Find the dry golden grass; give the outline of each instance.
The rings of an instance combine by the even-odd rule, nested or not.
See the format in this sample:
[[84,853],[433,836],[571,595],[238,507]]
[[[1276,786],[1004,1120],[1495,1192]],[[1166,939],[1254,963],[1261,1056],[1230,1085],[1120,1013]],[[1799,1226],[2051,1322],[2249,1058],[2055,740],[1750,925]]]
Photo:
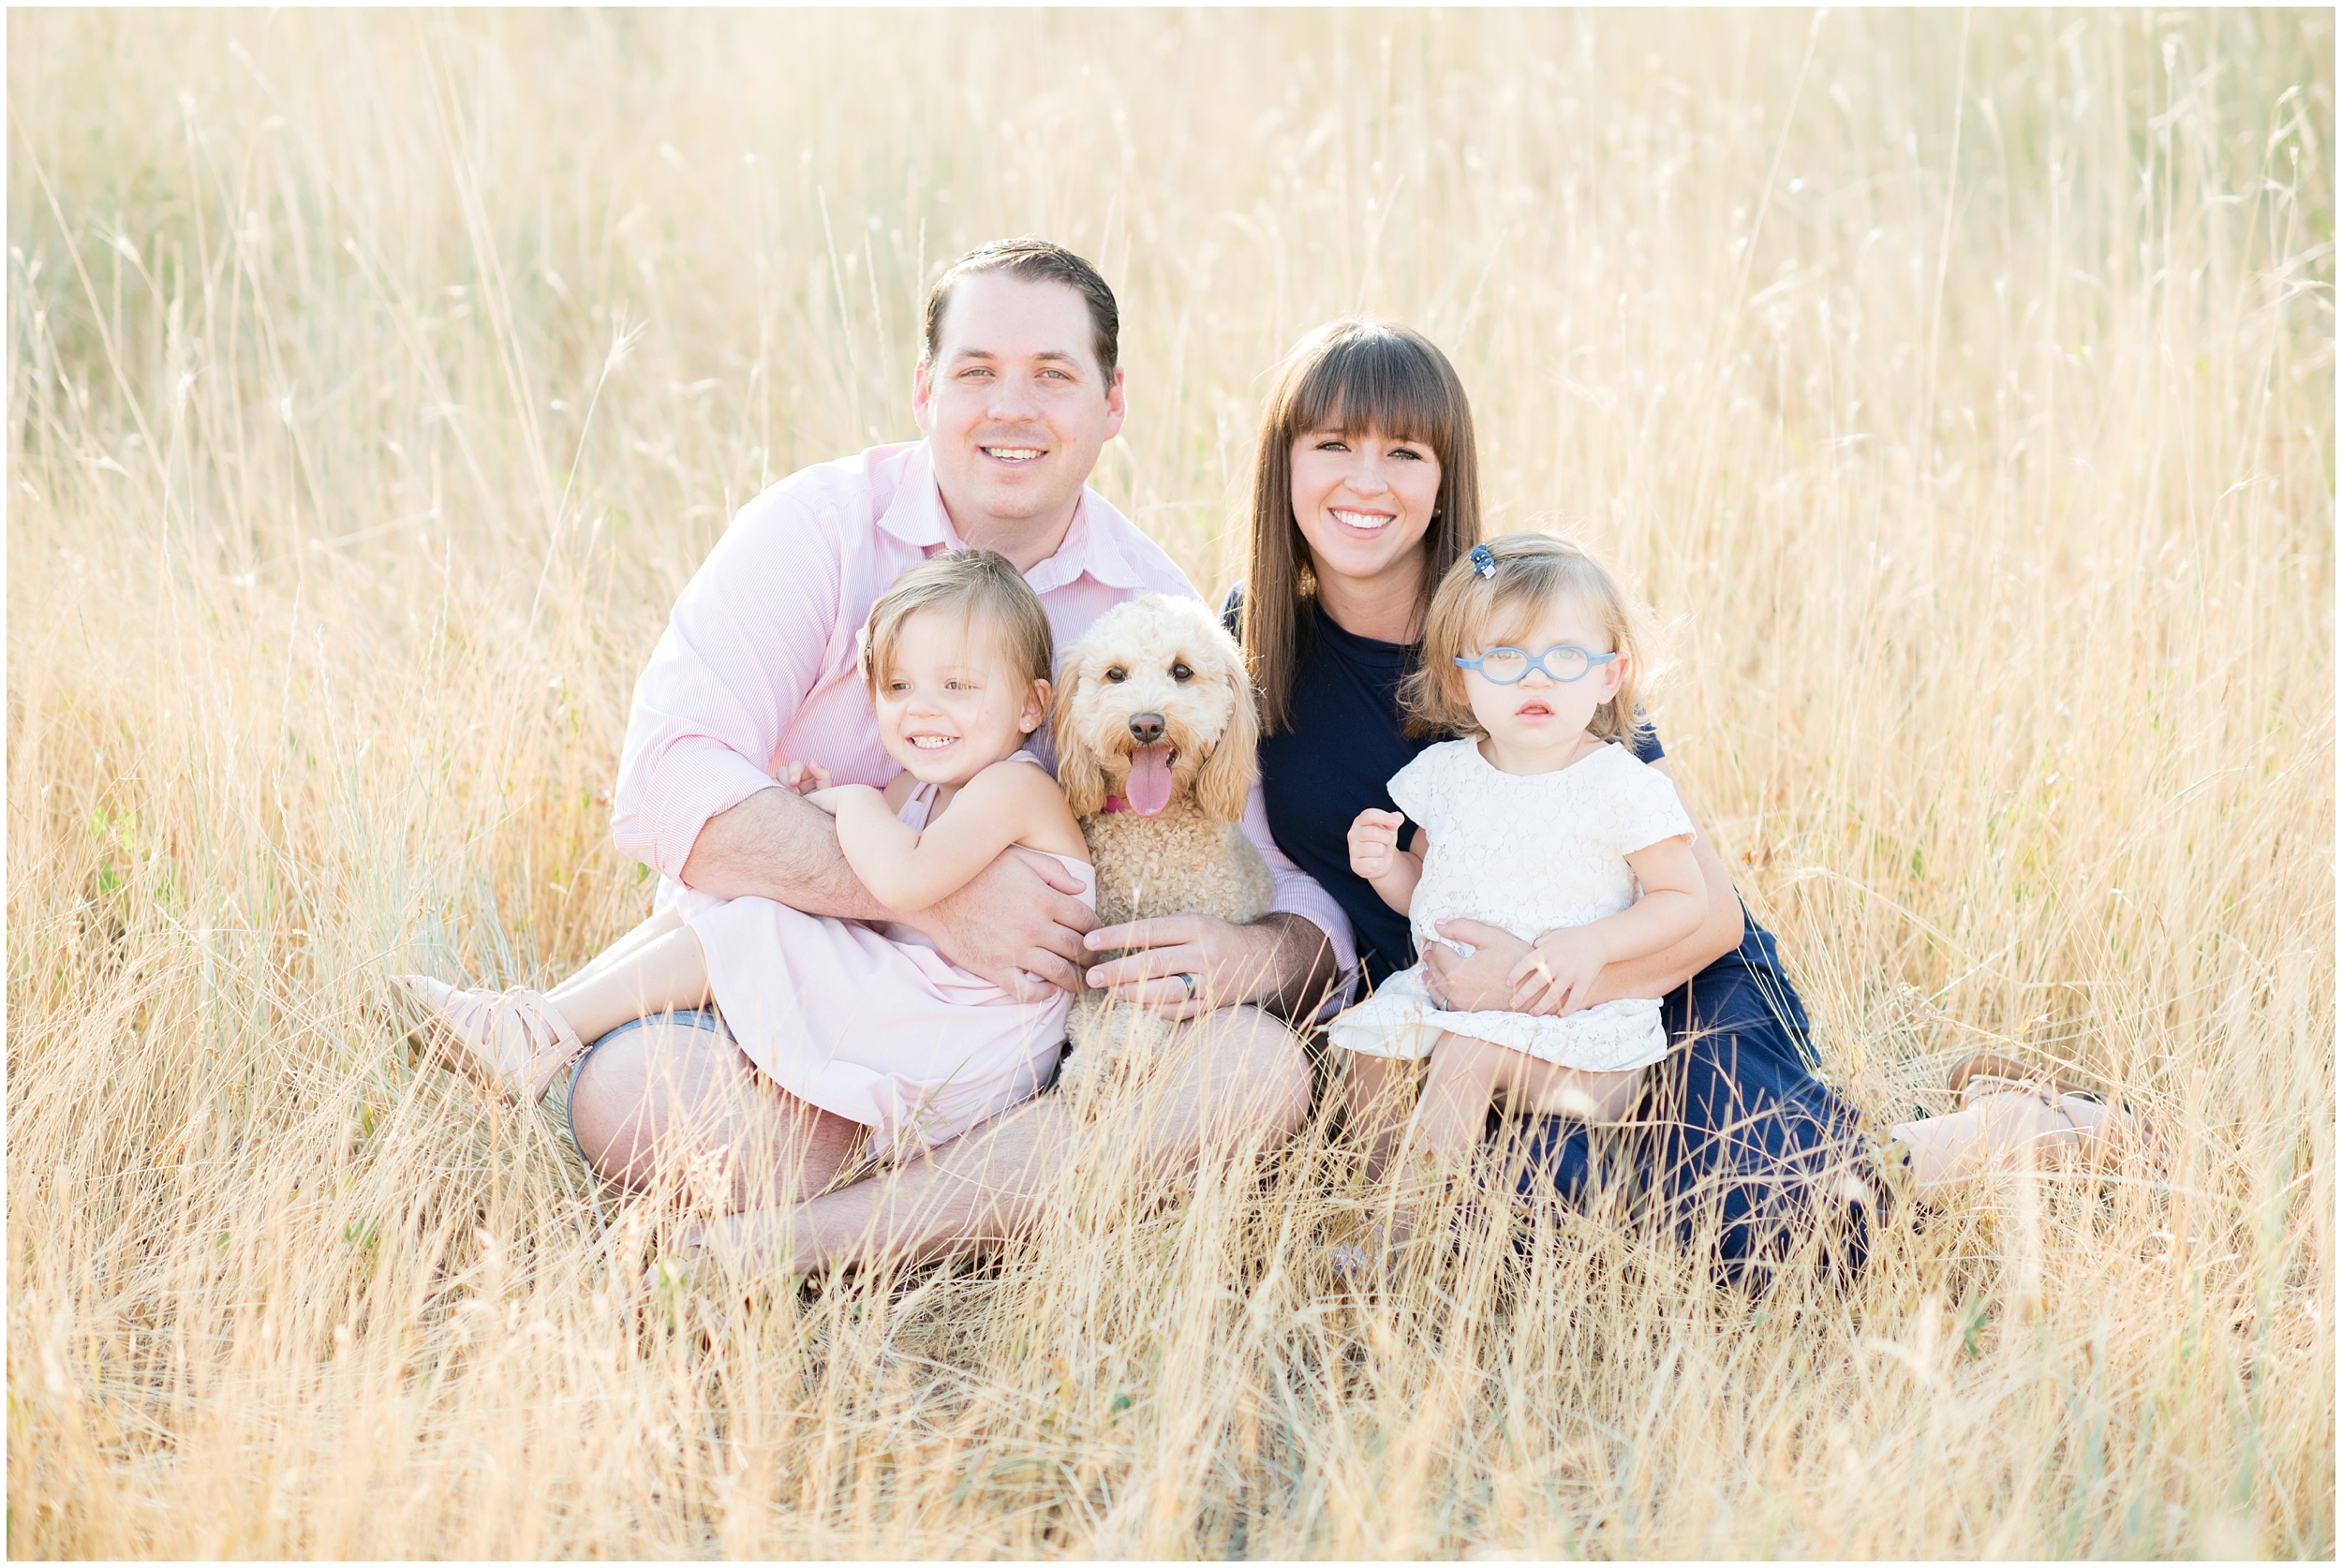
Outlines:
[[[8,1545],[11,1555],[2331,1555],[2335,1542],[2334,192],[2331,13],[1544,15],[161,15],[13,11],[8,18]],[[509,982],[562,973],[640,916],[649,889],[609,848],[605,808],[631,681],[674,595],[737,503],[793,466],[903,435],[922,269],[982,238],[1030,229],[1085,250],[1122,290],[1134,417],[1097,481],[1206,582],[1223,567],[1264,369],[1308,325],[1356,306],[1414,321],[1451,350],[1474,396],[1500,525],[1570,522],[1639,583],[1672,629],[1660,720],[1674,758],[1813,1003],[1824,1069],[1882,1123],[1910,1114],[1958,1052],[1994,1043],[2070,1055],[2120,1077],[2176,1147],[2170,1190],[2004,1181],[1886,1237],[1857,1284],[1719,1293],[1668,1245],[1586,1220],[1561,1225],[1519,1271],[1483,1249],[1361,1303],[1318,1263],[1322,1234],[1362,1203],[1323,1138],[1149,1212],[1102,1159],[1036,1241],[986,1268],[869,1279],[675,1334],[630,1328],[620,1308],[643,1218],[588,1185],[549,1117],[500,1116],[445,1075],[418,1076],[364,1011],[389,961]]]

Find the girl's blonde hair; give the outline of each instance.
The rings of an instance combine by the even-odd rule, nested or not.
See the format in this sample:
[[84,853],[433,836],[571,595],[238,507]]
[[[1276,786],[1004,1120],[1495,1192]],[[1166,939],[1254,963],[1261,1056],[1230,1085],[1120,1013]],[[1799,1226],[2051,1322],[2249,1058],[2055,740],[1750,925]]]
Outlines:
[[1614,697],[1596,710],[1588,730],[1598,738],[1632,744],[1649,727],[1640,707],[1647,674],[1638,644],[1641,614],[1608,570],[1579,544],[1546,533],[1516,533],[1485,541],[1495,570],[1483,577],[1469,555],[1458,560],[1438,585],[1426,618],[1420,663],[1400,688],[1409,737],[1437,735],[1479,736],[1483,732],[1466,699],[1463,673],[1453,660],[1525,634],[1544,606],[1560,598],[1574,598],[1593,612],[1612,649],[1625,655],[1625,673]]
[[862,632],[859,661],[864,678],[874,699],[892,668],[904,627],[914,614],[932,609],[956,609],[997,639],[1000,649],[1028,681],[1048,681],[1052,674],[1054,653],[1052,629],[1038,596],[1009,558],[990,550],[957,550],[932,557],[902,572],[873,604]]

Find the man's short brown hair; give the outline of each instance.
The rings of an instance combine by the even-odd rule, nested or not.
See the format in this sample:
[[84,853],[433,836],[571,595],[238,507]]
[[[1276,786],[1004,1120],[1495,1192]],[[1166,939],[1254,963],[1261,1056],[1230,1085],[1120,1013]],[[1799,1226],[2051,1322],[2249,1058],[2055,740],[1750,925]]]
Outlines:
[[1119,364],[1119,311],[1115,296],[1102,275],[1085,259],[1056,244],[1033,236],[994,241],[981,245],[951,264],[929,288],[925,306],[923,362],[932,363],[940,352],[941,325],[951,293],[958,279],[977,273],[1006,272],[1028,281],[1053,282],[1072,288],[1082,296],[1090,316],[1095,354],[1103,374],[1110,380]]

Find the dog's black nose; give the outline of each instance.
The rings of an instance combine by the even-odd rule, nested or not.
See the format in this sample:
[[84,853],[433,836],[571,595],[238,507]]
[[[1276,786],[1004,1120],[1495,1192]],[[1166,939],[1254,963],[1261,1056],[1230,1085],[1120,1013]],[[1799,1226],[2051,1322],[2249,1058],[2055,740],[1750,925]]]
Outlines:
[[1133,716],[1129,722],[1130,733],[1140,746],[1152,746],[1164,739],[1164,722],[1162,714],[1143,713]]

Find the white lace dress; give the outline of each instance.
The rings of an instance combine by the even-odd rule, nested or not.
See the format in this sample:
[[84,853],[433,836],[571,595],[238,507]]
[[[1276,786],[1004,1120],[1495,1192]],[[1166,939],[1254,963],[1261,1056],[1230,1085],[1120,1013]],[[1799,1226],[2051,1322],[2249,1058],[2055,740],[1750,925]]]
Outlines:
[[[1554,773],[1521,777],[1498,770],[1482,756],[1475,741],[1463,740],[1429,747],[1390,780],[1391,798],[1430,840],[1423,874],[1410,904],[1410,925],[1418,954],[1439,940],[1434,921],[1473,918],[1533,941],[1547,930],[1582,925],[1630,908],[1639,891],[1624,855],[1694,830],[1668,779],[1613,743]],[[1361,1054],[1412,1059],[1427,1057],[1443,1031],[1490,1041],[1557,1065],[1588,1072],[1624,1072],[1657,1062],[1666,1053],[1666,1038],[1657,999],[1618,999],[1558,1018],[1509,1012],[1446,1012],[1432,1006],[1418,964],[1389,978],[1372,998],[1335,1018],[1328,1029],[1332,1043]]]

